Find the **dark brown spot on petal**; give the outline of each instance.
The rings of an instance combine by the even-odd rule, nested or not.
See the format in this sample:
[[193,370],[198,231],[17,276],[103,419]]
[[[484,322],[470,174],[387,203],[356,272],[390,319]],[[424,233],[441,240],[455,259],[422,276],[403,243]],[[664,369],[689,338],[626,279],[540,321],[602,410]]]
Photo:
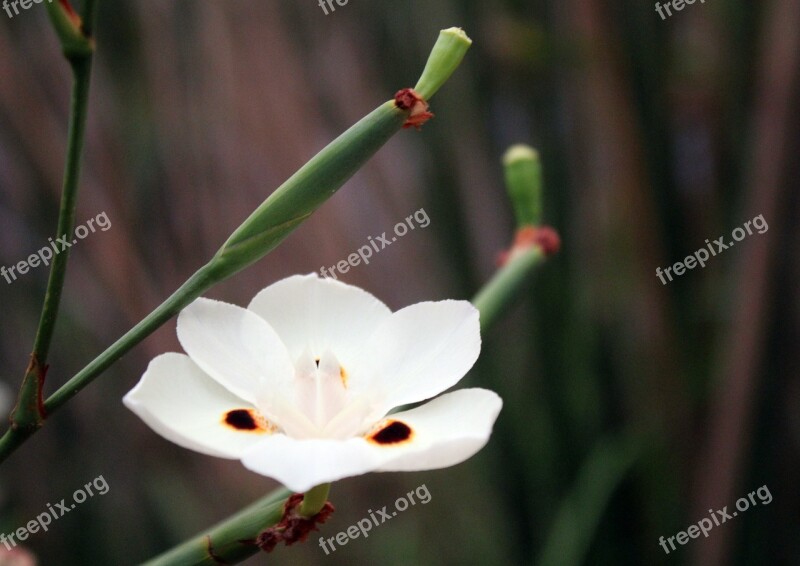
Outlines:
[[263,433],[264,432],[270,432],[274,429],[257,411],[250,409],[238,409],[227,412],[224,417],[223,422],[230,427],[238,431],[253,432]]
[[391,421],[382,425],[378,431],[370,434],[368,440],[381,445],[387,445],[398,444],[409,440],[412,436],[412,429],[407,425],[399,421]]
[[320,358],[318,357],[316,358],[315,359],[316,366],[318,369],[320,362]]

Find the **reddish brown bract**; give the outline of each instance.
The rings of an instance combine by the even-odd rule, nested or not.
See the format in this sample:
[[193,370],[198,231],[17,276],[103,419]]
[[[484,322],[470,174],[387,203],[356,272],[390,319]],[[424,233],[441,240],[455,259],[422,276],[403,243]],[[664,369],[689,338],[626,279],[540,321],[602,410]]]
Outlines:
[[255,542],[264,552],[270,552],[282,541],[288,546],[296,542],[302,542],[306,540],[309,534],[317,529],[317,524],[323,524],[334,512],[334,506],[328,501],[316,515],[310,518],[303,517],[299,513],[299,508],[304,498],[304,494],[293,494],[287,500],[284,506],[284,512],[280,522],[274,526],[267,529],[258,535]]
[[533,247],[539,247],[545,256],[551,256],[558,252],[561,244],[559,235],[553,228],[546,226],[525,226],[517,231],[514,242],[510,250],[502,252],[499,256],[498,263],[500,266],[504,265],[511,259],[523,251]]
[[410,88],[406,88],[399,91],[395,94],[395,105],[402,110],[411,110],[410,114],[402,128],[416,127],[418,129],[431,118],[435,115],[428,111],[429,105],[417,92]]

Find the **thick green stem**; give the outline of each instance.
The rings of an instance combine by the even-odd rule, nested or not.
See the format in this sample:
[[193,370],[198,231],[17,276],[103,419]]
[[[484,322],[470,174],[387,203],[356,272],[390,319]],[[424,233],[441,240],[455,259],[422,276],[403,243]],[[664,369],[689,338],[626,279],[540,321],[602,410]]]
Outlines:
[[259,548],[253,542],[261,532],[279,522],[283,514],[284,505],[291,492],[285,489],[275,491],[223,521],[214,527],[159,556],[146,562],[142,566],[192,566],[226,564],[236,564],[259,552]]

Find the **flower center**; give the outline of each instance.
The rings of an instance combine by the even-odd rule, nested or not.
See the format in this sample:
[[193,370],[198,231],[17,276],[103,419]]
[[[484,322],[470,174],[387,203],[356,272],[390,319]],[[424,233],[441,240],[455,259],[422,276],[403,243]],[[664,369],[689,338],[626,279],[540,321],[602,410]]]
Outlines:
[[321,356],[315,357],[307,353],[301,355],[296,364],[295,385],[295,399],[298,408],[321,433],[327,424],[345,407],[347,399],[346,385],[347,381],[347,373],[333,353],[326,350]]

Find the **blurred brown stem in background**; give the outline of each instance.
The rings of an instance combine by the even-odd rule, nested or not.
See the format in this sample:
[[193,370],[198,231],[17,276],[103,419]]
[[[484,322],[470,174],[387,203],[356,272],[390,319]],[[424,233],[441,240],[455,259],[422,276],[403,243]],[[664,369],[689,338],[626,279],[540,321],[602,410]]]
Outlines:
[[[772,304],[769,299],[780,249],[779,237],[788,195],[787,170],[794,102],[797,96],[800,59],[800,3],[795,0],[774,0],[768,3],[761,35],[760,56],[752,139],[744,176],[747,199],[742,218],[761,214],[769,221],[770,229],[763,237],[753,239],[742,251],[735,270],[737,285],[731,303],[735,308],[730,320],[730,327],[717,352],[719,374],[714,376],[709,423],[704,449],[699,454],[691,517],[703,517],[709,509],[729,505],[756,486],[746,484],[755,410],[759,398],[765,341]],[[729,528],[715,531],[714,536],[693,546],[693,563],[704,566],[731,564],[731,542],[736,530]]]

